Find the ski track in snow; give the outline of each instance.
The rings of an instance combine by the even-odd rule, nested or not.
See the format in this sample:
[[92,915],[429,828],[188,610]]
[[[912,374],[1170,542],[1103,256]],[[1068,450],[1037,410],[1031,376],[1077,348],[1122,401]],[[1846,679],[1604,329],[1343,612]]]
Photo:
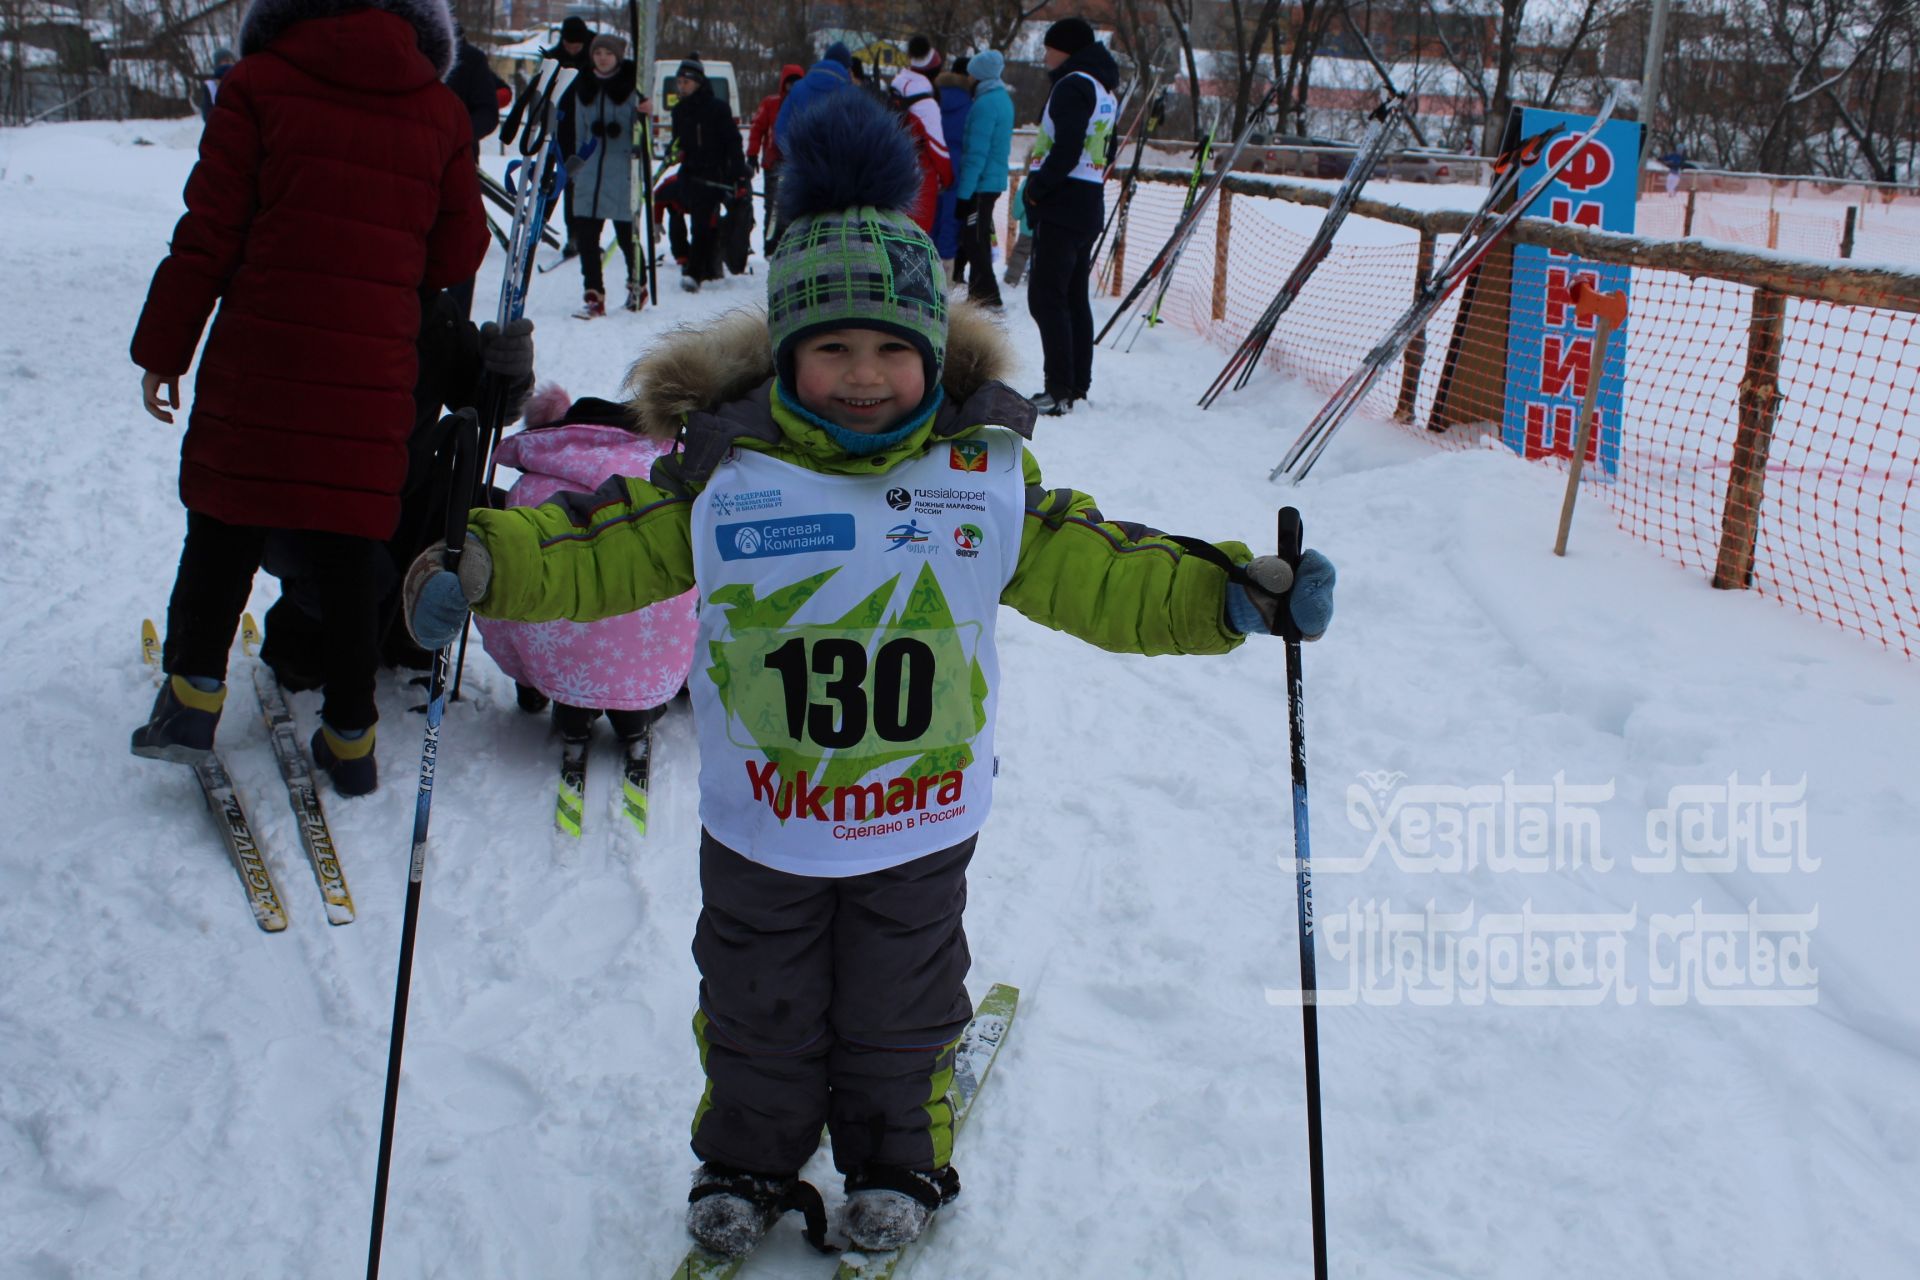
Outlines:
[[[1605,870],[1411,872],[1383,853],[1358,871],[1315,876],[1321,929],[1349,908],[1638,913],[1626,1006],[1327,1004],[1320,1019],[1332,1268],[1339,1276],[1910,1275],[1920,1229],[1920,1006],[1911,928],[1920,694],[1914,666],[1770,602],[1716,592],[1584,507],[1565,562],[1548,552],[1562,479],[1495,451],[1438,453],[1384,424],[1355,421],[1299,491],[1263,479],[1319,397],[1267,374],[1205,415],[1191,404],[1226,354],[1166,326],[1097,361],[1093,406],[1039,426],[1035,448],[1049,482],[1088,489],[1111,516],[1267,547],[1277,505],[1293,500],[1341,573],[1339,619],[1304,663],[1316,859],[1361,858],[1369,839],[1346,812],[1361,771],[1402,771],[1410,784],[1604,783]],[[0,270],[16,303],[0,321],[0,408],[10,426],[15,533],[0,567],[0,740],[13,767],[0,773],[0,1274],[26,1276],[351,1275],[364,1257],[420,736],[419,690],[383,677],[379,793],[326,802],[360,918],[327,927],[247,679],[237,679],[220,738],[293,920],[278,937],[256,931],[188,772],[131,758],[124,743],[154,692],[136,653],[140,617],[162,619],[184,523],[175,494],[179,432],[142,414],[125,347],[198,141],[192,121],[0,130]],[[999,797],[971,874],[973,986],[1019,985],[1019,1021],[956,1155],[966,1181],[918,1275],[1258,1277],[1305,1271],[1309,1250],[1299,1012],[1263,994],[1298,982],[1282,650],[1257,641],[1217,661],[1108,656],[1008,612],[1003,618]],[[651,835],[640,841],[612,816],[619,754],[598,730],[581,841],[551,834],[558,745],[477,645],[442,736],[386,1236],[387,1273],[436,1278],[665,1274],[682,1253],[688,1122],[701,1085],[689,1027],[697,981],[688,950],[697,903],[694,732],[683,706],[656,729]],[[1819,1003],[1803,1008],[1656,1007],[1647,997],[1646,918],[1654,912],[1739,911],[1818,912]],[[1678,784],[1721,782],[1807,779],[1807,873],[1643,874],[1647,814]],[[757,275],[682,297],[668,267],[664,308],[581,324],[571,269],[535,278],[540,375],[578,394],[612,395],[652,335],[761,298]],[[767,1277],[825,1274],[788,1222],[751,1269]],[[1038,351],[1020,289],[1007,292],[1023,390],[1038,386]],[[315,727],[317,694],[291,698],[304,737]],[[497,285],[497,250],[479,282],[482,316]],[[1342,972],[1320,944],[1322,990]],[[837,1201],[826,1158],[809,1167]]]

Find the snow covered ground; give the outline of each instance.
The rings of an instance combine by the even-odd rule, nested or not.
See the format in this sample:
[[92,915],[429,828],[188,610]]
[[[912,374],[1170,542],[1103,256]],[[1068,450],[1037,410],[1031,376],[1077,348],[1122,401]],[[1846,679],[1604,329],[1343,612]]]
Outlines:
[[[1342,575],[1335,630],[1304,656],[1317,871],[1327,1180],[1334,1273],[1344,1276],[1913,1275],[1920,1227],[1920,963],[1914,939],[1920,683],[1913,665],[1765,601],[1716,591],[1587,510],[1563,562],[1549,554],[1561,479],[1497,451],[1434,452],[1388,425],[1355,421],[1301,491],[1271,488],[1263,476],[1319,397],[1271,376],[1201,417],[1190,406],[1222,354],[1168,325],[1097,363],[1094,406],[1037,432],[1048,478],[1092,491],[1108,513],[1200,536],[1271,540],[1275,506],[1293,500]],[[14,505],[0,594],[0,1275],[30,1277],[344,1276],[363,1265],[419,738],[414,689],[382,686],[381,792],[328,804],[360,919],[327,927],[244,680],[221,735],[295,919],[284,935],[256,931],[187,772],[125,754],[153,688],[136,655],[139,618],[162,615],[184,521],[174,493],[178,432],[142,415],[125,346],[192,158],[192,125],[138,122],[0,132],[0,384]],[[1024,991],[1019,1022],[957,1155],[967,1186],[922,1260],[920,1276],[1270,1276],[1306,1273],[1309,1250],[1294,904],[1281,647],[1260,641],[1215,661],[1110,657],[1010,614],[1004,619],[1000,800],[976,858],[969,918],[977,989],[1006,980]],[[663,1275],[678,1258],[693,1102],[694,737],[683,710],[661,728],[651,837],[623,838],[606,808],[611,747],[590,782],[589,835],[565,858],[549,830],[554,745],[482,655],[443,733],[387,1235],[388,1275],[476,1278]],[[610,394],[653,334],[757,299],[757,277],[589,325],[567,319],[578,285],[568,270],[535,284],[541,372],[577,394]],[[752,1273],[818,1277],[824,1268],[785,1224]],[[1027,389],[1038,385],[1038,349],[1016,290],[1008,313]]]

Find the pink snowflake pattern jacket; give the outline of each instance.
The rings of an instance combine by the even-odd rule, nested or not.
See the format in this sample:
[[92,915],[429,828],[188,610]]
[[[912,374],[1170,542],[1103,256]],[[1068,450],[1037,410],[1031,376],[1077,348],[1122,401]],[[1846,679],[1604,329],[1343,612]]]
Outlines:
[[[564,704],[601,709],[640,710],[660,705],[675,695],[685,682],[693,660],[696,634],[695,593],[691,591],[633,613],[586,624],[563,620],[532,624],[478,618],[486,650],[509,676]],[[562,491],[592,492],[613,475],[648,475],[654,461],[671,447],[612,425],[565,421],[560,425],[532,427],[504,440],[497,451],[500,463],[523,473],[508,495],[509,506],[538,506]]]

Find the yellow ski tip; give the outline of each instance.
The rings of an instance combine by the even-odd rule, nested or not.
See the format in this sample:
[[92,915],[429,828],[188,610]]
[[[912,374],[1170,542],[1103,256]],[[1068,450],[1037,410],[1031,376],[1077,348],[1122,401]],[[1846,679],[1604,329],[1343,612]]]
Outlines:
[[243,648],[248,656],[256,656],[261,646],[261,634],[257,623],[250,612],[243,612],[241,627],[241,637]]
[[152,667],[157,667],[161,660],[161,647],[155,623],[150,617],[141,622],[141,649],[143,664]]

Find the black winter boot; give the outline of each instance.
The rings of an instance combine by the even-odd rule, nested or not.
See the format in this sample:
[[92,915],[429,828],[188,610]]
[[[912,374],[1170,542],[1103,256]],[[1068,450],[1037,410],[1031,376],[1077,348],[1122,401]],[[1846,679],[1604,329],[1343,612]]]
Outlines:
[[847,1198],[843,1218],[843,1230],[854,1245],[862,1250],[882,1251],[900,1248],[918,1238],[929,1224],[935,1211],[959,1195],[959,1177],[951,1165],[932,1171],[909,1170],[875,1164],[850,1175],[846,1179]]
[[752,1250],[780,1216],[791,1209],[802,1212],[806,1221],[806,1237],[816,1248],[825,1249],[825,1210],[817,1189],[793,1175],[761,1175],[707,1161],[697,1170],[689,1196],[687,1226],[690,1234],[701,1246],[728,1257],[741,1257]]
[[175,675],[167,678],[155,700],[147,723],[136,729],[131,736],[131,750],[134,755],[177,763],[198,764],[211,758],[215,731],[220,717],[226,691],[223,683],[210,692],[195,688],[187,677]]
[[323,723],[311,739],[311,748],[316,764],[331,775],[336,790],[339,794],[351,797],[369,794],[378,788],[377,766],[374,754],[375,727],[369,726],[363,734],[355,738],[343,737]]

